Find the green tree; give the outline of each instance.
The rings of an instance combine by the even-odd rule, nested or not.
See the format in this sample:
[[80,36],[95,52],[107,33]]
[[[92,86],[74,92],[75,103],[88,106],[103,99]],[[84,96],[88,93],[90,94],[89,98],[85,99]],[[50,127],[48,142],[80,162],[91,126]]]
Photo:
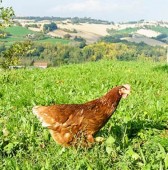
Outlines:
[[57,29],[57,27],[56,23],[53,22],[49,24],[44,24],[43,29],[44,33],[45,32],[53,31]]
[[0,53],[6,50],[6,48],[4,44],[1,44],[0,49]]
[[32,45],[33,44],[29,41],[25,41],[27,42],[19,42],[12,45],[6,50],[2,53],[2,57],[3,61],[2,62],[2,66],[4,69],[8,69],[10,65],[11,66],[14,66],[19,64],[20,60],[20,58],[25,56],[33,52]]
[[[2,0],[0,0],[0,21],[1,19],[0,26],[0,30],[5,27],[9,26],[11,22],[13,15],[14,17],[14,12],[12,8],[13,7],[6,7],[6,8],[2,6]],[[0,36],[0,37],[4,37],[5,33],[1,33]]]

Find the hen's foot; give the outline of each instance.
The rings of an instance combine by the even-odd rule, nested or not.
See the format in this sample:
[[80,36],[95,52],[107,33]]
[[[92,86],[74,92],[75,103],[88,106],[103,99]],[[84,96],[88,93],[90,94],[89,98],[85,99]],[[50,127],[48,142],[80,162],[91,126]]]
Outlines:
[[102,143],[105,139],[102,137],[96,137],[95,140],[97,142]]

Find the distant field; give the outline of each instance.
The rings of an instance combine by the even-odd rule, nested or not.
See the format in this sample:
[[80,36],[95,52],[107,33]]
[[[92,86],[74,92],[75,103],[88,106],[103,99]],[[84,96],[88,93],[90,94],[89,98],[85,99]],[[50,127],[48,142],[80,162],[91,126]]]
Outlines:
[[124,29],[114,30],[110,31],[111,34],[115,33],[116,35],[116,33],[121,34],[129,34],[137,31],[139,28],[128,28]]
[[17,36],[22,37],[27,35],[28,34],[33,34],[34,32],[30,30],[27,29],[27,28],[19,26],[15,26],[11,27],[6,28],[6,30],[4,31],[8,32],[14,36]]
[[[12,43],[28,40],[28,38],[26,36],[29,34],[36,34],[34,35],[38,34],[37,32],[33,31],[30,30],[24,27],[18,26],[14,26],[7,28],[5,31],[11,34],[11,36],[9,36],[6,38],[0,39],[0,44],[5,44],[5,46],[8,46],[12,44]],[[67,44],[71,41],[64,39],[59,39],[55,38],[45,37],[45,39],[41,40],[34,41],[34,40],[32,41],[39,43],[45,43],[45,42],[53,44],[60,43]]]
[[65,39],[61,39],[57,38],[59,39],[55,38],[47,38],[43,40],[34,41],[38,43],[49,43],[54,44],[59,43],[63,44],[67,44],[71,41]]
[[[100,37],[108,35],[107,29],[115,28],[115,26],[114,25],[96,24],[90,24],[86,23],[76,24],[69,23],[63,24],[64,23],[59,23],[57,24],[59,29],[53,32],[50,32],[51,35],[58,37],[62,37],[66,34],[70,34],[72,37],[73,39],[76,36],[84,38],[88,44],[97,42],[100,38]],[[63,29],[71,30],[75,30],[78,32],[74,33],[68,33],[65,31],[63,31]]]
[[127,38],[122,38],[122,40],[126,40],[132,42],[139,43],[144,42],[144,43],[149,45],[152,46],[166,46],[166,43],[164,43],[160,41],[153,39],[145,37],[141,38],[142,37],[125,37]]
[[116,28],[114,25],[97,24],[90,24],[86,23],[76,24],[67,23],[69,24],[58,24],[58,27],[62,28],[71,29],[69,30],[75,29],[79,31],[91,33],[99,35],[99,36],[103,36],[108,35],[107,30],[107,29]]
[[135,32],[146,37],[153,38],[151,37],[156,37],[162,33],[155,31],[151,29],[140,29],[136,31],[138,32]]
[[158,26],[154,27],[156,26],[150,26],[149,28],[152,30],[159,32],[163,34],[167,34],[168,36],[168,27],[164,27]]

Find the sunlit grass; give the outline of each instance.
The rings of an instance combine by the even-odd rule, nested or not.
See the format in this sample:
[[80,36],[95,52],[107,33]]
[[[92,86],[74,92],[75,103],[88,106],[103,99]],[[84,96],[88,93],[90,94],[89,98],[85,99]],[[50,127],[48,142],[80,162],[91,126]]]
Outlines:
[[[90,169],[102,170],[115,169],[119,170],[130,169],[164,169],[168,168],[168,109],[167,105],[168,101],[167,92],[168,87],[167,66],[158,63],[142,62],[101,61],[94,63],[88,63],[77,65],[69,65],[56,68],[26,70],[14,70],[1,72],[0,77],[0,132],[0,169],[69,169],[92,170]],[[31,110],[34,105],[49,105],[55,103],[82,103],[100,97],[113,87],[125,83],[131,84],[131,94],[127,99],[120,102],[118,109],[103,129],[97,135],[105,137],[105,142],[101,144],[95,144],[91,149],[81,148],[64,148],[55,143],[51,137],[47,129],[43,128],[37,118],[33,115]]]

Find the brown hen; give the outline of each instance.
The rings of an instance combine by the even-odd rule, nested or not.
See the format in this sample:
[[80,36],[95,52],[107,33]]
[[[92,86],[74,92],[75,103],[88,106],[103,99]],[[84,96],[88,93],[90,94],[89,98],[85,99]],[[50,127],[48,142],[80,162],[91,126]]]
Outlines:
[[80,144],[85,145],[89,145],[95,141],[93,137],[107,122],[112,115],[116,109],[119,103],[121,98],[126,98],[130,91],[130,85],[126,84],[127,85],[118,86],[111,89],[108,93],[101,97],[92,101],[82,104],[57,104],[49,106],[36,106],[33,108],[33,112],[39,119],[42,123],[43,126],[48,128],[54,140],[58,143],[64,146],[76,145]]

